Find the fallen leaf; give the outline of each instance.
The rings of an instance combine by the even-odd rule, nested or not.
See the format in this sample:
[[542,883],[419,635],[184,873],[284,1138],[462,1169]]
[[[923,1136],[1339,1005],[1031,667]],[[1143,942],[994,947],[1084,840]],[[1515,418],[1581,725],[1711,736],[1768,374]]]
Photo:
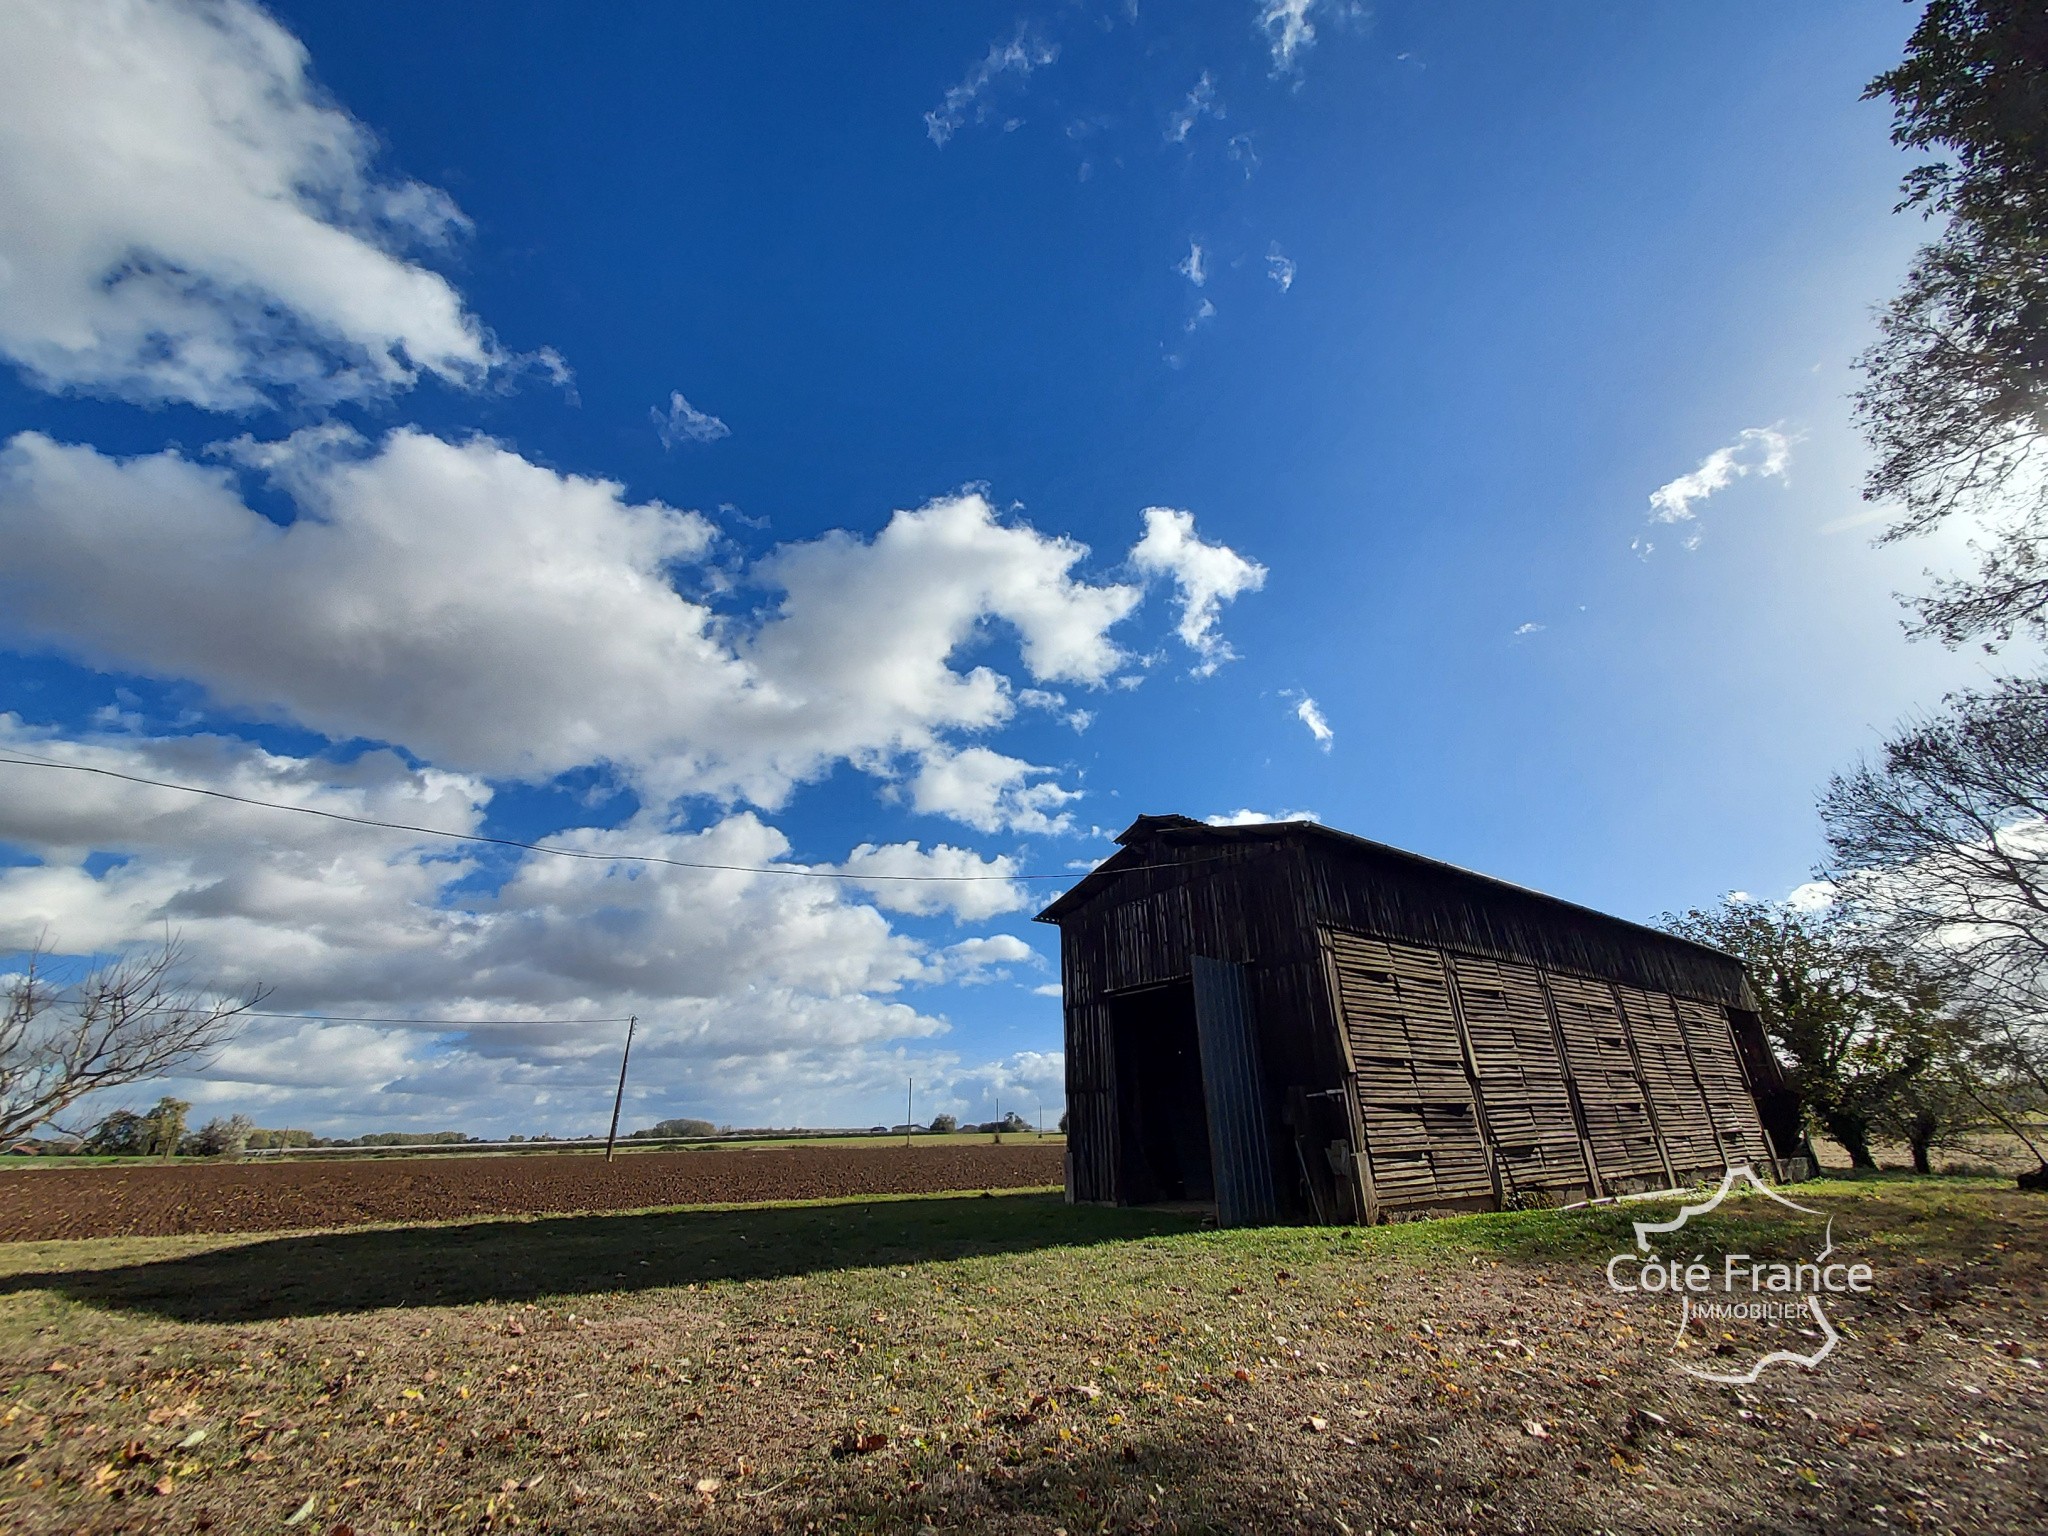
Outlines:
[[721,1479],[714,1477],[708,1476],[696,1480],[694,1485],[695,1491],[701,1494],[711,1494],[716,1492],[722,1485]]
[[1315,1433],[1324,1432],[1328,1427],[1328,1421],[1321,1416],[1311,1415],[1304,1420],[1305,1427]]
[[309,1495],[295,1511],[286,1517],[283,1523],[287,1526],[296,1526],[307,1520],[315,1510],[317,1503],[316,1496]]
[[1523,1427],[1530,1436],[1540,1439],[1549,1439],[1549,1433],[1547,1429],[1542,1423],[1532,1420],[1526,1420]]

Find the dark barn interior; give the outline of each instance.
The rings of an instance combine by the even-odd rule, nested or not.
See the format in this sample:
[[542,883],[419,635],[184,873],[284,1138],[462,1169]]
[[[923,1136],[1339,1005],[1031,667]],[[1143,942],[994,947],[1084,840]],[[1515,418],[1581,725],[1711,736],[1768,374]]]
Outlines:
[[1145,816],[1120,835],[1120,850],[1039,915],[1061,929],[1071,1199],[1126,1204],[1205,1202],[1225,1226],[1276,1220],[1369,1221],[1427,1212],[1561,1203],[1694,1182],[1743,1163],[1772,1175],[1800,1148],[1798,1108],[1767,1046],[1742,966],[1725,952],[1305,821],[1216,828],[1179,816]]

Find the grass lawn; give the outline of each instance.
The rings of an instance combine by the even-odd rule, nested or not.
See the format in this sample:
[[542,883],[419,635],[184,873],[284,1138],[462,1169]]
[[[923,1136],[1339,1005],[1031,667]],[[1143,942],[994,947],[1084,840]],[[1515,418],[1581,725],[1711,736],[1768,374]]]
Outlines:
[[[1608,1291],[1601,1267],[1659,1207],[1488,1215],[1373,1229],[1205,1230],[1172,1213],[1065,1207],[1056,1195],[950,1196],[460,1223],[284,1236],[123,1239],[0,1245],[0,1527],[10,1530],[413,1531],[1065,1530],[1306,1531],[2038,1530],[2044,1528],[2043,1199],[1990,1178],[1886,1178],[1806,1184],[1793,1193],[1832,1216],[1837,1255],[1874,1265],[1873,1292],[1829,1307],[1843,1344],[1814,1371],[1778,1366],[1744,1389],[1682,1376],[1674,1362],[1748,1358],[1749,1337],[1698,1335],[1674,1352],[1669,1308]],[[1819,1223],[1752,1199],[1688,1224],[1684,1249],[1810,1254]]]

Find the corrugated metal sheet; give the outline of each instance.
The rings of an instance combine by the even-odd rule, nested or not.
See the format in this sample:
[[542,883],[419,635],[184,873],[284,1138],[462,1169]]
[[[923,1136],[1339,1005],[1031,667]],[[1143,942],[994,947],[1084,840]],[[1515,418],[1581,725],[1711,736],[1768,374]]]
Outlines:
[[1218,1224],[1224,1227],[1268,1224],[1278,1219],[1279,1209],[1273,1182],[1273,1154],[1253,1022],[1250,991],[1242,965],[1197,956],[1192,959],[1193,994],[1207,1113]]

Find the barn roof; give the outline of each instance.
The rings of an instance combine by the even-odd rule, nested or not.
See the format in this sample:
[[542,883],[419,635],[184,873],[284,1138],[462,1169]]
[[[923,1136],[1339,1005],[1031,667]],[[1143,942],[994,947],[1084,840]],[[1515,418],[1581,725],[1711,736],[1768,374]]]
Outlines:
[[1296,843],[1364,859],[1385,866],[1448,879],[1482,896],[1489,891],[1523,902],[1532,902],[1619,935],[1630,934],[1659,946],[1681,946],[1739,967],[1740,962],[1726,951],[1506,881],[1310,821],[1290,821],[1228,826],[1213,825],[1180,815],[1141,815],[1115,839],[1121,848],[1038,914],[1035,920],[1056,923],[1115,886],[1123,876],[1143,867],[1157,867],[1157,850],[1163,847],[1194,848]]

